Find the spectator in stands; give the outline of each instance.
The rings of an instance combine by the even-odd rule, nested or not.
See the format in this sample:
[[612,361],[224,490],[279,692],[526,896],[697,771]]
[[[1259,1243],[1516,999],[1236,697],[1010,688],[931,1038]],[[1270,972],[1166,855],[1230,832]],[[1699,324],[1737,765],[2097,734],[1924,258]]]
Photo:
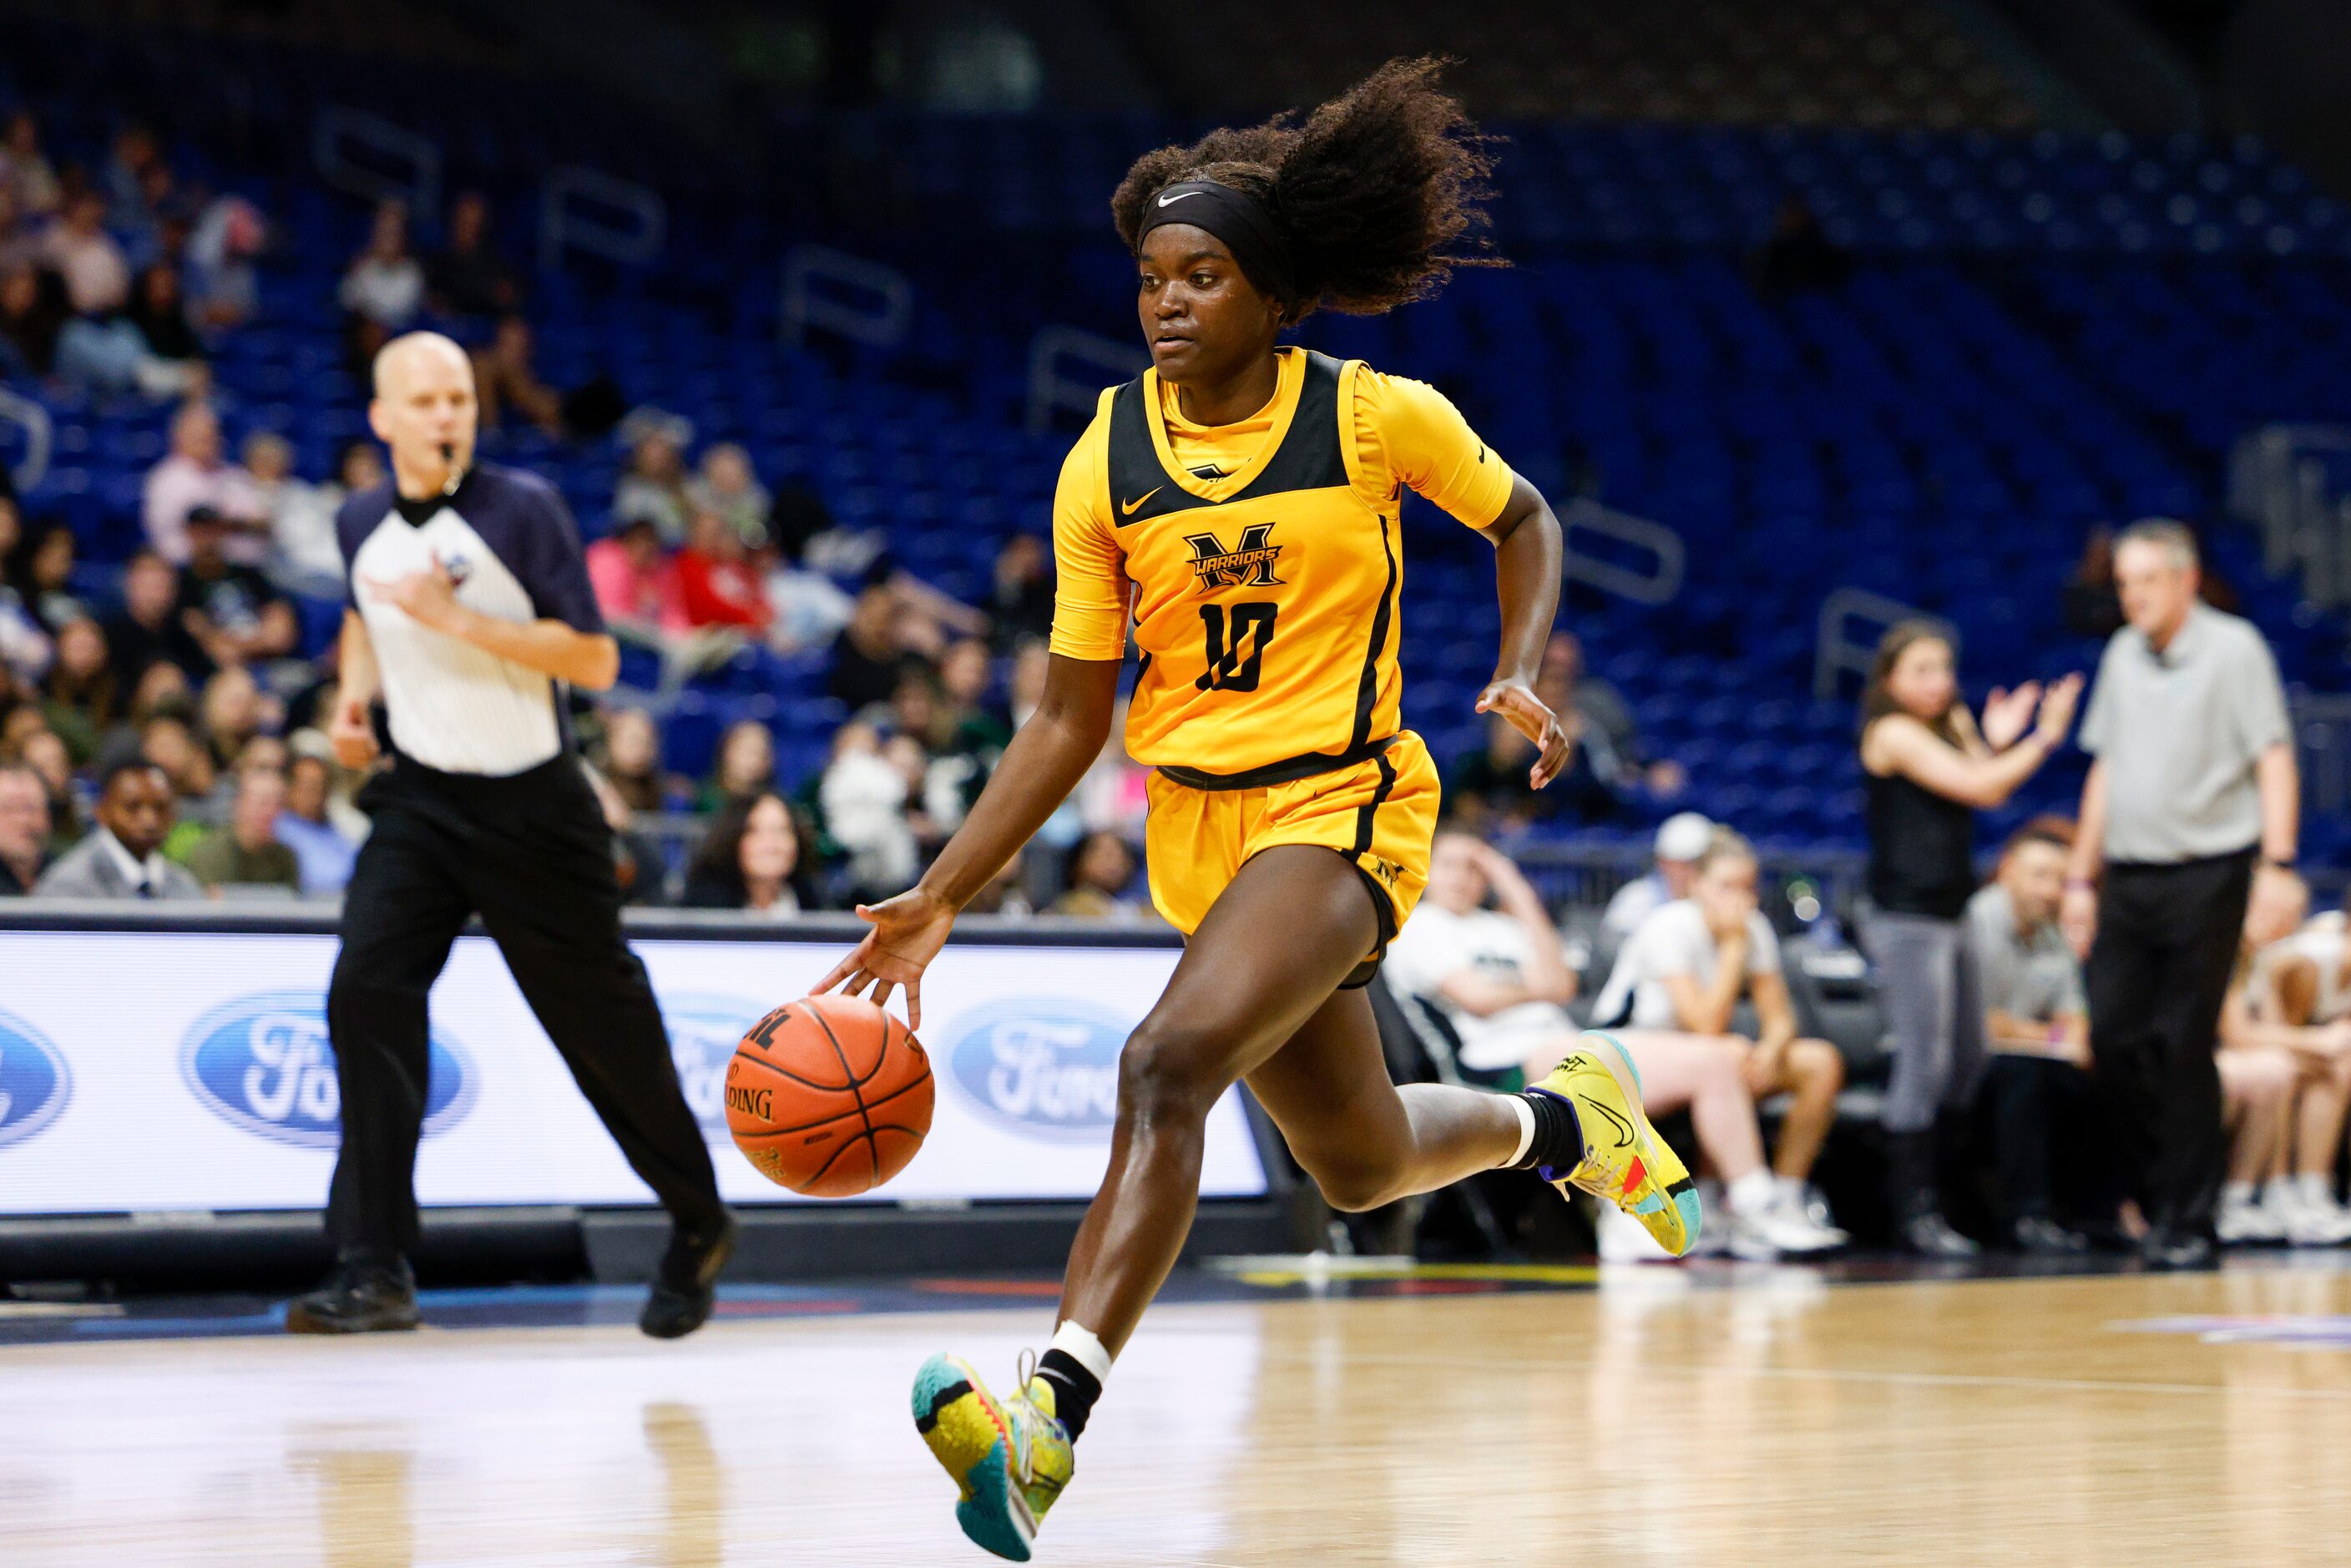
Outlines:
[[498,429],[507,410],[550,438],[561,438],[566,433],[561,395],[538,377],[531,329],[520,316],[502,317],[489,342],[472,350],[481,429]]
[[275,698],[265,694],[249,670],[240,664],[222,667],[204,685],[200,708],[204,739],[218,769],[227,770],[244,756],[246,747],[283,714]]
[[148,353],[159,361],[179,368],[180,384],[172,390],[186,393],[207,355],[188,317],[179,274],[171,267],[158,261],[143,267],[138,275],[125,318],[138,329]]
[[1539,822],[1594,822],[1611,820],[1621,812],[1617,796],[1593,769],[1591,750],[1581,744],[1582,716],[1571,709],[1558,715],[1574,747],[1562,772],[1539,792],[1531,786],[1531,774],[1539,754],[1535,747],[1499,711],[1487,716],[1487,745],[1457,759],[1446,782],[1446,801],[1465,826],[1488,833],[1522,830]]
[[1589,754],[1592,772],[1619,797],[1639,789],[1662,799],[1678,794],[1687,785],[1687,775],[1677,762],[1649,759],[1639,736],[1637,723],[1625,697],[1611,684],[1587,674],[1582,642],[1571,632],[1556,632],[1547,643],[1536,686],[1537,695],[1558,714],[1574,713],[1581,721],[1577,730],[1579,747]]
[[49,863],[50,821],[48,801],[43,779],[30,768],[20,762],[0,764],[0,896],[23,896],[31,893]]
[[[2332,1246],[2351,1240],[2351,1216],[2335,1197],[2335,1173],[2343,1146],[2346,1107],[2351,1107],[2351,947],[2342,918],[2331,917],[2297,929],[2307,909],[2308,891],[2299,875],[2271,866],[2257,873],[2245,920],[2246,953],[2222,1016],[2223,1058],[2235,1049],[2283,1051],[2295,1069],[2291,1116],[2283,1128],[2262,1205],[2280,1238],[2299,1246]],[[2243,1201],[2242,1191],[2223,1186],[2223,1209]]]
[[1028,918],[1037,913],[1025,888],[1026,851],[1012,857],[965,907],[965,913],[995,915],[1011,919]]
[[386,482],[387,476],[380,448],[371,440],[355,439],[344,444],[338,453],[335,464],[335,479],[324,487],[337,507],[350,496],[369,490]]
[[[1468,833],[1446,831],[1435,841],[1427,894],[1389,948],[1383,974],[1396,993],[1419,998],[1441,1013],[1457,1041],[1457,1065],[1469,1081],[1509,1092],[1540,1079],[1575,1048],[1579,1030],[1566,1009],[1577,983],[1541,899],[1510,859]],[[1659,1034],[1625,1036],[1641,1074],[1645,1103],[1654,1115],[1689,1109],[1702,1151],[1717,1175],[1729,1182],[1738,1250],[1752,1256],[1819,1249],[1836,1239],[1783,1205],[1764,1157],[1753,1099],[1744,1079],[1745,1051],[1732,1042]],[[1612,1261],[1667,1257],[1635,1222],[1613,1225],[1603,1212],[1598,1236],[1603,1260]]]
[[11,115],[4,139],[0,141],[0,179],[7,183],[15,198],[17,210],[28,220],[37,219],[57,211],[61,200],[61,187],[52,165],[42,149],[37,120],[30,110],[19,109]]
[[165,707],[152,714],[138,726],[140,755],[163,771],[180,801],[201,806],[210,799],[218,781],[218,773],[209,750],[201,742],[195,724],[184,711]]
[[[78,783],[64,742],[45,726],[26,736],[16,750],[16,759],[40,778],[47,792],[53,841],[69,841],[80,836],[83,816]],[[6,755],[5,747],[0,747],[0,758]]]
[[179,585],[177,570],[152,549],[143,549],[131,556],[123,574],[124,610],[103,623],[120,684],[128,691],[139,688],[150,667],[161,662],[179,667],[183,674],[209,674],[212,663],[178,617]]
[[2102,525],[2089,531],[2073,577],[2064,587],[2062,601],[2066,626],[2080,635],[2103,639],[2111,637],[2125,622],[2114,577],[2114,536],[2111,528]]
[[1602,930],[1620,943],[1662,904],[1687,897],[1696,877],[1698,862],[1711,842],[1715,824],[1699,813],[1687,810],[1668,818],[1659,828],[1653,843],[1654,870],[1619,888],[1604,911]]
[[735,443],[717,443],[705,453],[698,475],[685,486],[688,506],[696,512],[712,512],[723,517],[747,549],[756,549],[767,542],[771,499],[768,490],[758,480],[745,449]]
[[690,503],[685,488],[683,454],[693,427],[682,418],[655,410],[640,409],[622,423],[621,435],[632,449],[629,465],[615,489],[612,509],[616,523],[640,518],[653,521],[665,545],[674,548],[686,538]]
[[1973,1101],[1986,1053],[1978,960],[1964,915],[1975,885],[1974,811],[1998,808],[2043,765],[2065,739],[2083,684],[2079,675],[1991,694],[1980,729],[1959,694],[1950,643],[1931,623],[1910,622],[1893,626],[1879,643],[1864,696],[1859,747],[1868,800],[1870,915],[1865,928],[1867,950],[1878,971],[1893,1039],[1894,1067],[1884,1111],[1892,1197],[1904,1246],[1925,1256],[1971,1257],[1979,1249],[1944,1219],[1938,1185],[1938,1119]]
[[129,303],[131,277],[124,254],[105,228],[106,203],[96,193],[84,193],[68,204],[58,222],[47,232],[44,260],[63,278],[70,308],[79,317],[95,320],[114,317]]
[[797,564],[782,551],[771,548],[762,552],[766,566],[765,589],[772,612],[768,643],[778,651],[788,653],[830,646],[852,617],[855,601],[827,575]]
[[2285,1242],[2294,1207],[2286,1189],[2292,1142],[2288,1131],[2305,1066],[2289,1041],[2276,1039],[2256,1015],[2252,992],[2268,985],[2264,969],[2271,950],[2294,934],[2307,912],[2307,891],[2298,875],[2283,873],[2274,877],[2255,876],[2241,929],[2239,951],[2220,1018],[2215,1063],[2221,1087],[2224,1126],[2230,1147],[2215,1220],[2216,1239],[2224,1246]]
[[[2003,847],[1995,880],[1972,895],[1966,911],[1980,975],[1990,1056],[1980,1093],[1998,1182],[1999,1218],[2006,1239],[2022,1253],[2060,1254],[2084,1250],[2088,1241],[2058,1221],[2054,1162],[2060,1145],[2095,1148],[2102,1115],[2088,1071],[2087,1014],[2079,966],[2056,921],[2073,825],[2062,818],[2040,818],[2025,825]],[[2087,1207],[2101,1230],[2110,1230],[2120,1197],[2103,1179]],[[2103,1159],[2079,1162],[2105,1167]]]
[[134,122],[118,130],[106,164],[101,169],[99,188],[107,202],[105,219],[117,229],[136,229],[150,214],[150,177],[159,169],[168,172],[160,142],[152,128]]
[[344,591],[345,569],[334,523],[343,495],[339,487],[308,483],[294,474],[294,448],[281,434],[259,431],[247,438],[241,455],[269,528],[266,574],[287,591],[317,598],[340,598]]
[[677,594],[673,564],[662,546],[658,531],[650,519],[640,517],[621,521],[612,534],[586,547],[586,562],[601,612],[621,637],[649,646],[662,648],[674,634],[684,631],[684,617]]
[[60,736],[78,762],[87,762],[96,756],[100,741],[110,727],[126,715],[130,692],[117,681],[103,632],[96,622],[83,617],[68,622],[57,632],[55,658],[42,688],[50,727]]
[[1829,239],[1817,215],[1802,196],[1792,194],[1784,199],[1775,214],[1772,231],[1753,256],[1752,267],[1756,287],[1768,298],[1779,298],[1801,292],[1837,288],[1850,277],[1854,263],[1850,254]]
[[696,509],[691,517],[688,544],[677,554],[674,565],[679,606],[688,625],[696,630],[728,628],[746,637],[764,641],[773,615],[761,576],[747,558],[742,536],[721,512]]
[[613,870],[623,904],[655,905],[667,901],[667,860],[660,843],[636,831],[632,810],[601,770],[590,767],[583,770],[611,834]]
[[910,801],[919,800],[919,780],[910,779],[904,758],[886,755],[883,738],[872,724],[852,719],[836,732],[832,756],[819,782],[818,798],[826,831],[847,856],[847,873],[853,890],[862,896],[881,896],[908,884],[920,868],[920,842],[908,810]]
[[7,570],[8,580],[40,625],[53,637],[65,623],[90,613],[72,585],[78,545],[71,526],[59,520],[37,526],[19,544]]
[[275,886],[298,894],[303,891],[302,868],[296,852],[278,837],[278,823],[287,800],[287,777],[276,768],[251,765],[238,769],[233,805],[227,822],[205,834],[187,853],[187,868],[207,890],[217,891],[225,886]]
[[701,793],[697,807],[705,812],[719,809],[728,802],[776,786],[777,766],[773,733],[760,721],[747,718],[736,721],[724,733],[716,752],[712,777]]
[[977,638],[963,638],[951,644],[941,660],[937,674],[937,691],[942,708],[943,737],[935,750],[973,758],[988,766],[1009,741],[1013,731],[1001,706],[993,700],[994,663],[987,643]]
[[779,793],[769,788],[730,800],[713,820],[690,868],[682,904],[686,907],[734,910],[768,919],[787,918],[800,912],[804,901],[794,881],[801,862],[800,831],[790,807]]
[[1056,585],[1051,558],[1044,541],[1034,533],[1012,534],[999,549],[993,567],[987,607],[999,649],[1008,650],[1024,639],[1044,639],[1050,634]]
[[1087,918],[1133,920],[1142,917],[1144,904],[1129,892],[1138,868],[1138,856],[1127,840],[1115,831],[1099,830],[1087,833],[1066,859],[1064,889],[1048,908],[1048,914]]
[[198,507],[185,519],[191,556],[180,580],[179,610],[182,625],[214,664],[226,666],[281,657],[292,653],[298,638],[298,623],[289,601],[254,567],[234,562],[225,555],[229,528],[210,507]]
[[20,511],[14,497],[0,497],[0,665],[26,678],[37,677],[47,668],[54,652],[50,634],[16,578],[16,562],[24,545]]
[[2289,868],[2298,854],[2301,787],[2294,730],[2274,658],[2255,626],[2198,602],[2200,576],[2193,537],[2179,523],[2158,519],[2137,523],[2117,538],[2115,573],[2129,624],[2106,645],[2081,739],[2091,756],[2063,916],[2077,952],[2086,951],[2093,1054],[2102,1090],[2115,1107],[2126,1170],[2154,1228],[2144,1241],[2144,1260],[2160,1270],[2209,1264],[2216,1175],[2223,1163],[2219,1087],[2209,1053],[2241,943],[2244,907],[2257,860]]
[[251,202],[237,196],[220,196],[206,205],[194,223],[187,246],[183,284],[188,313],[200,332],[212,340],[249,320],[258,308],[258,276],[256,263],[268,244],[268,227],[263,214]]
[[617,706],[605,709],[599,768],[631,810],[657,812],[668,810],[674,784],[662,768],[660,729],[652,716],[642,708]]
[[265,556],[268,520],[266,504],[247,472],[227,460],[217,414],[207,403],[191,401],[181,408],[172,420],[169,454],[147,475],[142,498],[142,519],[149,542],[166,560],[185,567],[192,553],[188,517],[199,508],[209,509],[216,522],[230,532],[221,542],[225,559],[246,565],[257,564]]
[[[429,258],[425,270],[426,287],[433,310],[444,316],[483,319],[507,315],[520,308],[522,292],[514,269],[498,252],[489,230],[490,209],[486,198],[478,192],[465,192],[453,203],[447,219],[447,246]],[[488,422],[485,399],[485,423]]]
[[[1759,908],[1757,857],[1744,837],[1719,827],[1698,864],[1689,897],[1659,905],[1627,939],[1593,1012],[1594,1028],[1619,1028],[1635,1057],[1657,1045],[1649,1036],[1736,1044],[1747,1091],[1758,1101],[1778,1092],[1792,1094],[1771,1164],[1777,1179],[1770,1225],[1783,1232],[1802,1219],[1833,1230],[1814,1216],[1808,1178],[1834,1118],[1836,1097],[1844,1083],[1844,1058],[1830,1042],[1801,1036],[1774,931]],[[1752,1041],[1735,1031],[1738,1003],[1750,1002],[1759,1030]],[[1733,1215],[1765,1225],[1760,1187],[1748,1202],[1732,1201]]]
[[346,343],[354,374],[367,375],[375,355],[391,338],[412,326],[422,312],[425,287],[423,272],[410,250],[406,209],[398,201],[385,201],[377,207],[367,245],[357,255],[339,285],[337,301],[346,314]]
[[1008,693],[1008,716],[1016,732],[1040,706],[1050,662],[1049,644],[1044,639],[1033,639],[1021,643],[1015,651]]
[[858,595],[851,619],[835,642],[826,689],[853,712],[888,699],[896,687],[899,673],[909,652],[900,636],[900,600],[895,589],[886,583],[868,586]]
[[276,838],[294,854],[298,864],[299,890],[304,896],[317,897],[340,894],[350,882],[359,845],[335,824],[330,807],[335,766],[330,756],[304,744],[304,736],[297,736],[286,777],[285,805],[275,824]]
[[62,282],[55,273],[21,260],[0,267],[0,373],[46,378],[55,370],[58,332],[71,315]]
[[102,776],[97,810],[98,824],[89,834],[47,870],[35,890],[42,897],[102,899],[191,899],[204,896],[201,884],[183,868],[164,859],[159,852],[177,816],[173,787],[162,769],[141,757],[126,755],[109,764]]

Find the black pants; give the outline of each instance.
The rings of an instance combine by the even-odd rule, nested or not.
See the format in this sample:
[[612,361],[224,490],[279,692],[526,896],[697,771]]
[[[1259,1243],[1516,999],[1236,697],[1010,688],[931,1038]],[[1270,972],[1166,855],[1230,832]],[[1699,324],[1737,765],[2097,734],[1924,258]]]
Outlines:
[[469,915],[479,913],[529,1006],[629,1162],[681,1226],[702,1231],[724,1213],[705,1140],[684,1097],[645,968],[622,940],[610,831],[575,758],[566,755],[516,777],[498,779],[442,773],[403,758],[368,786],[359,800],[374,821],[348,890],[328,1009],[341,1093],[343,1138],[329,1198],[329,1232],[345,1258],[410,1253],[420,1237],[413,1174],[426,1103],[428,1063],[427,994]]
[[2109,1111],[2125,1176],[2150,1221],[2200,1232],[2210,1223],[2225,1155],[2220,1088],[2213,1056],[2220,1012],[2241,940],[2255,856],[2251,851],[2169,865],[2118,863],[2108,868],[2086,979],[2095,1077]]
[[2054,1218],[2062,1213],[2111,1226],[2121,1198],[2104,1108],[2090,1073],[2068,1061],[2017,1052],[1994,1052],[1986,1065],[1979,1103],[1998,1189],[1997,1203],[2001,1221],[2009,1227],[2026,1218]]

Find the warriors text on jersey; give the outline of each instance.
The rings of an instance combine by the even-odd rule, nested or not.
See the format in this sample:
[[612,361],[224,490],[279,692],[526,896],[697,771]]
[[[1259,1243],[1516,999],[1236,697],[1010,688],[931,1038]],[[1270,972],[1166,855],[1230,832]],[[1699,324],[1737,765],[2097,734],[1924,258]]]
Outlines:
[[1191,424],[1155,371],[1103,393],[1095,418],[1064,463],[1055,502],[1054,530],[1059,580],[1052,652],[1092,661],[1121,658],[1130,610],[1142,658],[1125,736],[1131,756],[1177,781],[1221,789],[1300,779],[1369,758],[1400,729],[1398,500],[1406,485],[1469,526],[1482,528],[1500,515],[1514,485],[1510,471],[1434,388],[1299,349],[1286,349],[1273,400],[1252,419],[1217,428]]

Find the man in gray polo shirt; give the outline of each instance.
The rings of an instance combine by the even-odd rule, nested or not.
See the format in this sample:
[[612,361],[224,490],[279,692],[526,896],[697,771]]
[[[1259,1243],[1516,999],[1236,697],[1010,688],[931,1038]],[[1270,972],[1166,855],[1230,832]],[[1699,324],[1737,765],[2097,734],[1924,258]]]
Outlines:
[[2211,1259],[2210,1225],[2225,1149],[2220,1092],[2211,1048],[2238,943],[2256,855],[2290,868],[2297,852],[2299,782],[2285,702],[2273,659],[2253,626],[2198,601],[2199,570],[2192,537],[2176,522],[2135,524],[2117,540],[2114,568],[2126,621],[2105,652],[2079,740],[2095,758],[2086,779],[2062,914],[2069,938],[2086,952],[2094,1068],[2113,1114],[2126,1176],[2153,1226],[2144,1253],[2158,1267],[2199,1267]]

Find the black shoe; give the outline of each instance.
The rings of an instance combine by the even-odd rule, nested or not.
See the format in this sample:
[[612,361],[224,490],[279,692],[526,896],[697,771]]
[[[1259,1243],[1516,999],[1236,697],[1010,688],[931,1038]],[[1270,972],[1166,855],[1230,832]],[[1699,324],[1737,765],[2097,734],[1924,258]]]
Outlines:
[[2159,1270],[2196,1270],[2213,1268],[2218,1255],[2211,1239],[2200,1233],[2159,1227],[2149,1232],[2140,1246],[2140,1256],[2148,1269]]
[[1967,1260],[1976,1258],[1981,1252],[1979,1245],[1952,1228],[1940,1213],[1929,1209],[1905,1221],[1899,1229],[1899,1241],[1907,1251],[1922,1257],[1950,1260]]
[[404,1259],[392,1263],[343,1262],[324,1286],[288,1303],[286,1322],[287,1332],[300,1333],[348,1333],[408,1331],[417,1329],[420,1321],[413,1273]]
[[664,1339],[680,1338],[704,1325],[715,1306],[715,1281],[734,1250],[737,1228],[731,1215],[726,1215],[719,1228],[700,1236],[675,1229],[654,1276],[640,1321],[641,1330],[649,1336]]
[[2059,1256],[2079,1254],[2088,1250],[2089,1241],[2085,1237],[2068,1229],[2044,1216],[2029,1216],[2017,1221],[2011,1230],[2016,1251],[2033,1256]]

